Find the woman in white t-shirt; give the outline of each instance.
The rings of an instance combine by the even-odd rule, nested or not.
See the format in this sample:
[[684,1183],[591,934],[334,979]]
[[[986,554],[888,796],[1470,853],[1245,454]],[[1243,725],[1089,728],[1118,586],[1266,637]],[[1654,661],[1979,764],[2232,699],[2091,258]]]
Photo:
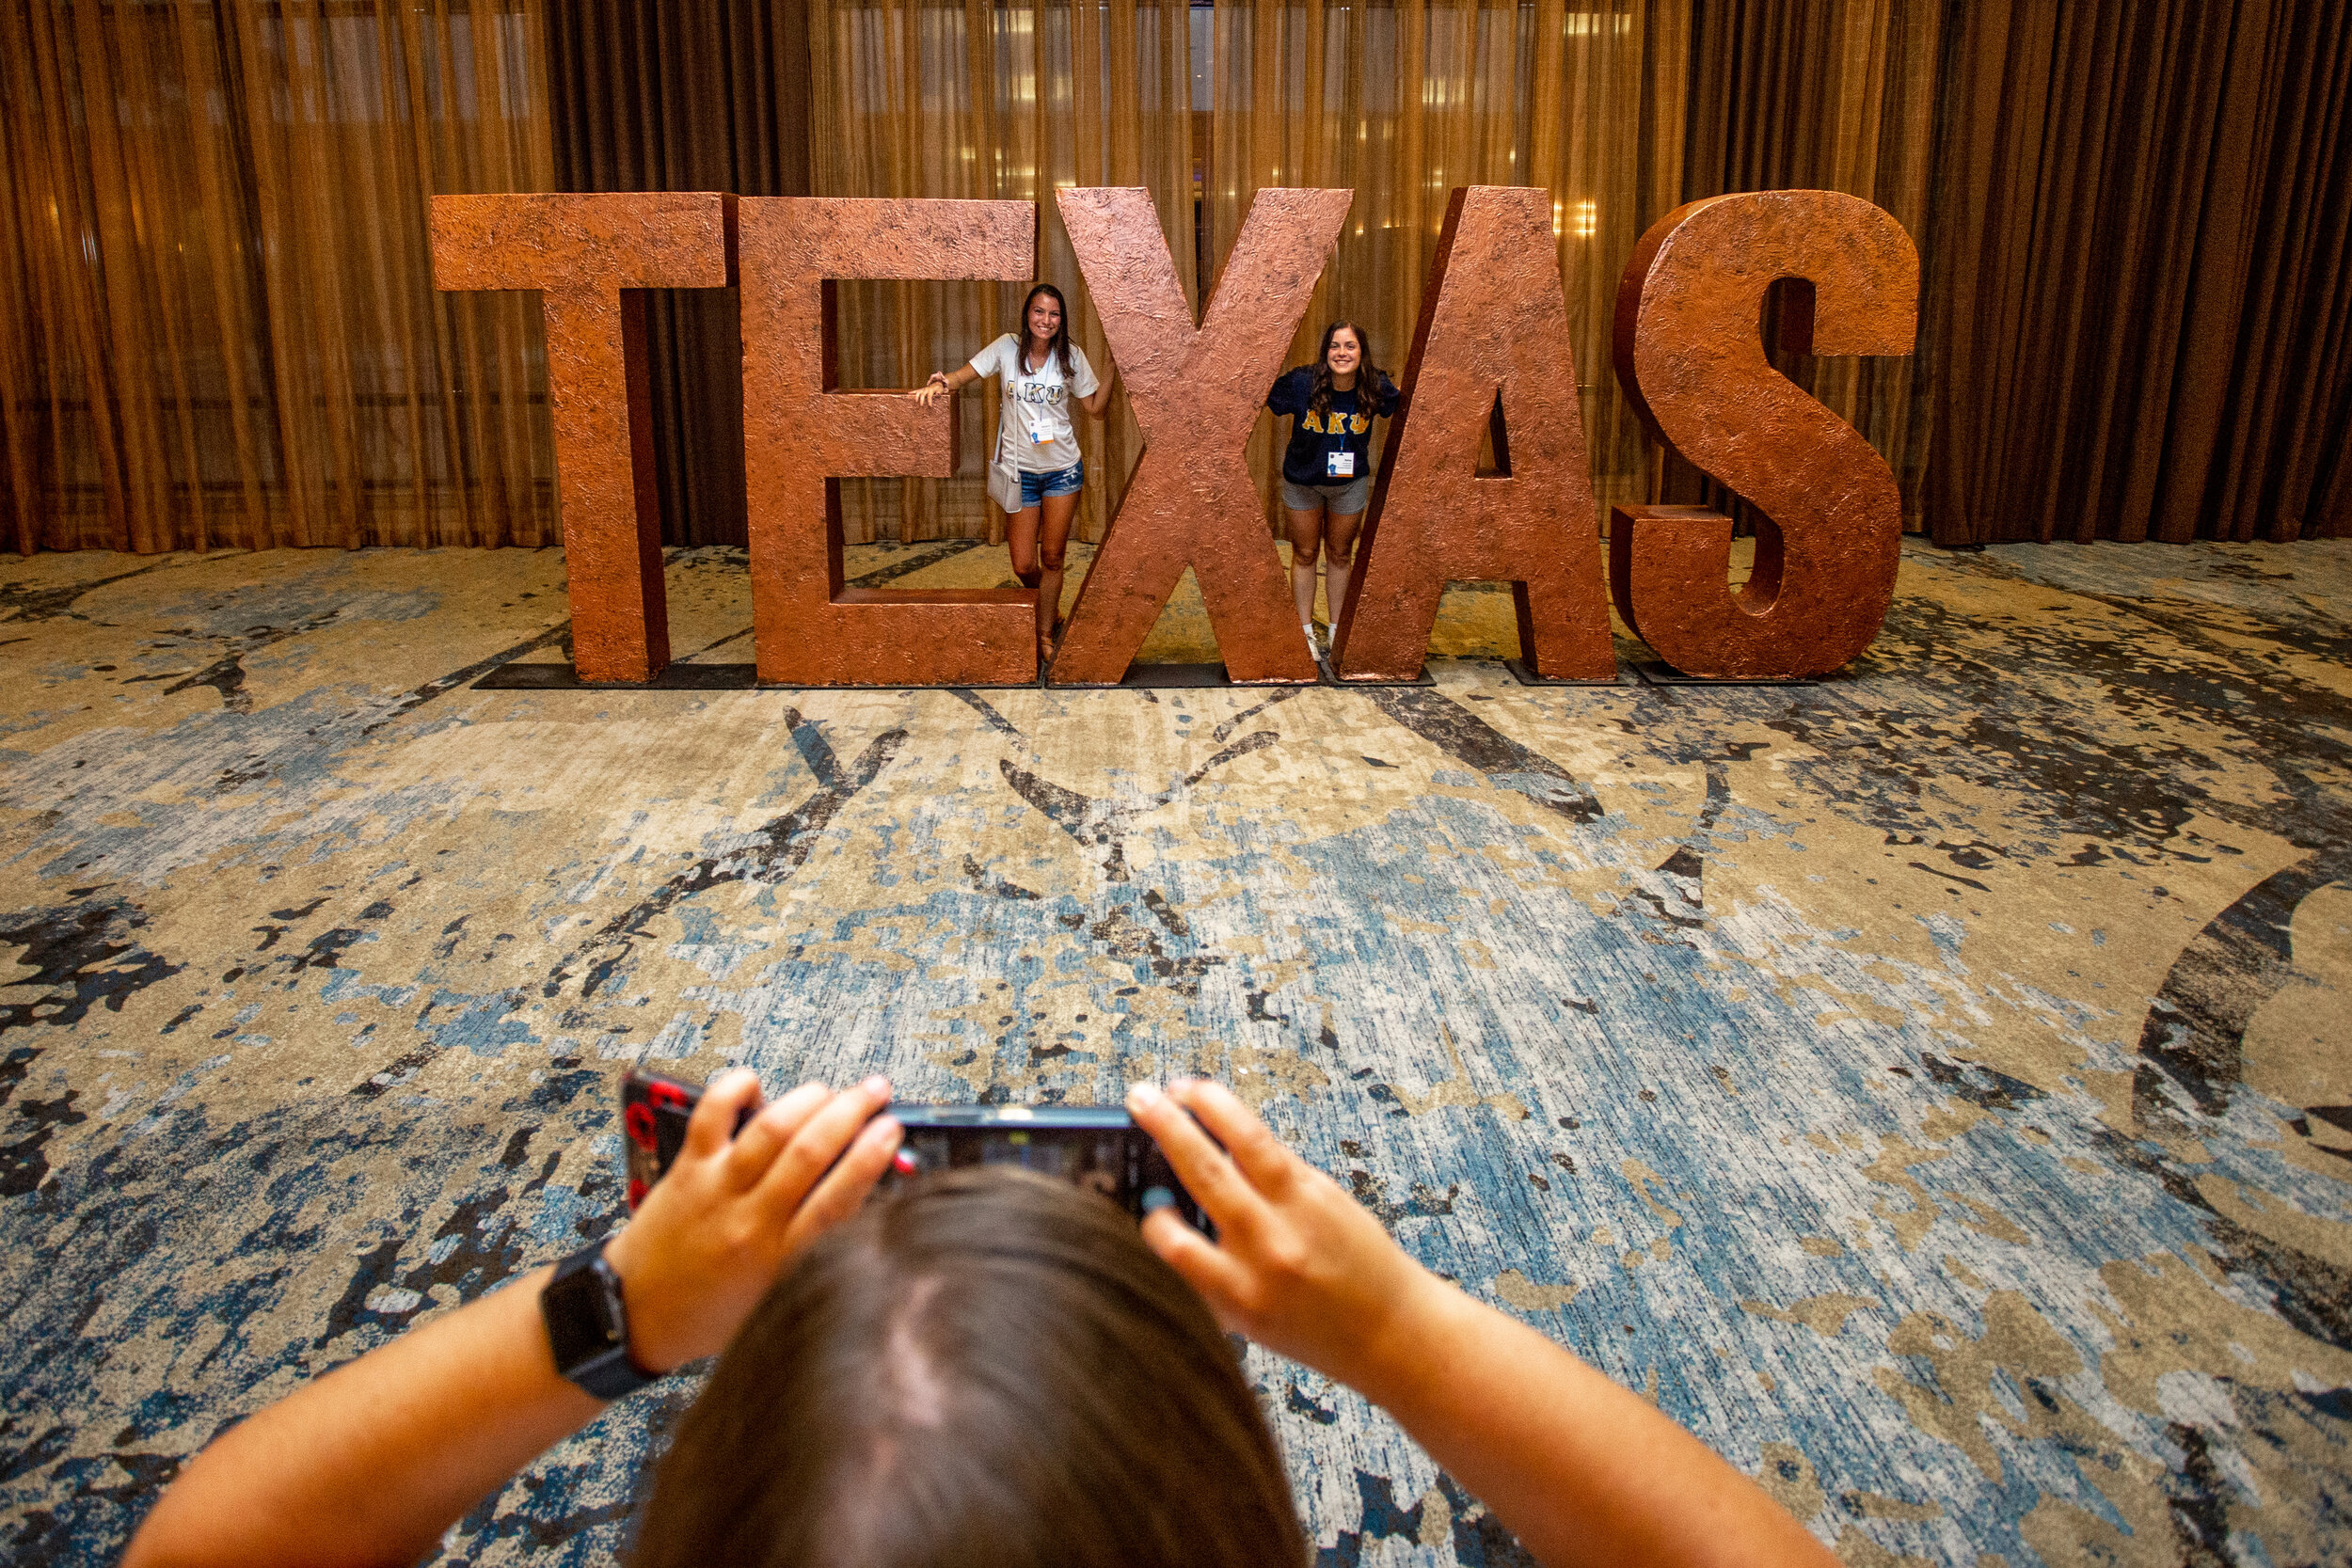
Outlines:
[[1038,590],[1037,630],[1041,662],[1052,659],[1057,637],[1068,536],[1086,475],[1071,415],[1073,404],[1099,420],[1107,408],[1112,384],[1099,380],[1083,352],[1069,341],[1066,304],[1057,287],[1041,282],[1032,287],[1022,308],[1023,334],[999,336],[960,369],[933,374],[926,387],[909,394],[925,406],[987,376],[1001,377],[1000,429],[991,461],[1009,460],[1018,471],[1021,506],[1008,512],[1008,542],[1013,571],[1023,585]]

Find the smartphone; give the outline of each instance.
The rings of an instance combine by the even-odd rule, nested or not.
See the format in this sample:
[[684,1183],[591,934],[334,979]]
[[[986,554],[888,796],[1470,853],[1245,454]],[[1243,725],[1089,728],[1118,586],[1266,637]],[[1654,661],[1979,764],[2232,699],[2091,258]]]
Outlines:
[[[1139,1219],[1153,1209],[1172,1204],[1182,1217],[1208,1235],[1215,1230],[1152,1139],[1120,1108],[1061,1106],[898,1104],[888,1107],[905,1130],[904,1142],[883,1183],[915,1179],[924,1173],[989,1164],[1009,1164],[1029,1169],[1101,1194]],[[633,1069],[623,1079],[622,1093],[628,1163],[628,1205],[632,1212],[676,1158],[701,1086]]]
[[[633,1069],[625,1074],[622,1086],[623,1117],[627,1161],[627,1207],[634,1213],[654,1183],[665,1173],[681,1150],[691,1116],[703,1092],[702,1086]],[[748,1107],[737,1119],[737,1132],[753,1113]]]

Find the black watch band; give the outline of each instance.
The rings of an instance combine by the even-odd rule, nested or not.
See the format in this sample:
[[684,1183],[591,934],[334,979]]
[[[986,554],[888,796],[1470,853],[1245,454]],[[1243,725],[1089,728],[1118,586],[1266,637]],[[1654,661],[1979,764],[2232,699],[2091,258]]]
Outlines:
[[559,1263],[551,1279],[541,1292],[540,1307],[558,1371],[595,1397],[610,1402],[658,1380],[640,1370],[629,1355],[628,1319],[619,1277],[603,1256],[605,1243],[601,1241]]

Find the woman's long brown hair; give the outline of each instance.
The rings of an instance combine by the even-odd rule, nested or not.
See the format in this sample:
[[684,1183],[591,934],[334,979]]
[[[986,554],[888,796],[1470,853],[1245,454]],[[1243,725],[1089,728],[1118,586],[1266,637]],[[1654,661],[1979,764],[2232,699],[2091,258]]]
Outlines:
[[1135,1219],[1098,1196],[1020,1170],[985,1166],[944,1173],[873,1198],[858,1215],[818,1240],[755,1310],[662,1458],[631,1556],[632,1567],[833,1568],[1306,1568],[1311,1555],[1274,1440],[1231,1347],[1197,1294],[1141,1242]]
[[1359,407],[1370,407],[1382,372],[1372,361],[1368,338],[1352,321],[1339,320],[1327,325],[1321,338],[1309,409],[1320,423],[1327,419],[1333,388],[1328,356],[1332,341],[1338,330],[1347,330],[1354,334],[1359,350],[1356,389],[1359,398]]

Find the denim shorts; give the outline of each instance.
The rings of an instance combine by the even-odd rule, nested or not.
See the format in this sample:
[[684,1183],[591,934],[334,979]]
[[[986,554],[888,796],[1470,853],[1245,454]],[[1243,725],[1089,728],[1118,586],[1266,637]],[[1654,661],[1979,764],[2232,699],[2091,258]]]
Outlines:
[[1034,472],[1024,469],[1020,472],[1021,497],[1024,510],[1039,506],[1042,499],[1076,494],[1082,489],[1085,478],[1085,465],[1082,461],[1062,470],[1048,472]]
[[1351,480],[1309,485],[1296,484],[1284,477],[1280,486],[1283,504],[1294,511],[1311,512],[1327,507],[1330,515],[1338,517],[1353,516],[1363,513],[1369,505],[1371,475],[1360,475]]

